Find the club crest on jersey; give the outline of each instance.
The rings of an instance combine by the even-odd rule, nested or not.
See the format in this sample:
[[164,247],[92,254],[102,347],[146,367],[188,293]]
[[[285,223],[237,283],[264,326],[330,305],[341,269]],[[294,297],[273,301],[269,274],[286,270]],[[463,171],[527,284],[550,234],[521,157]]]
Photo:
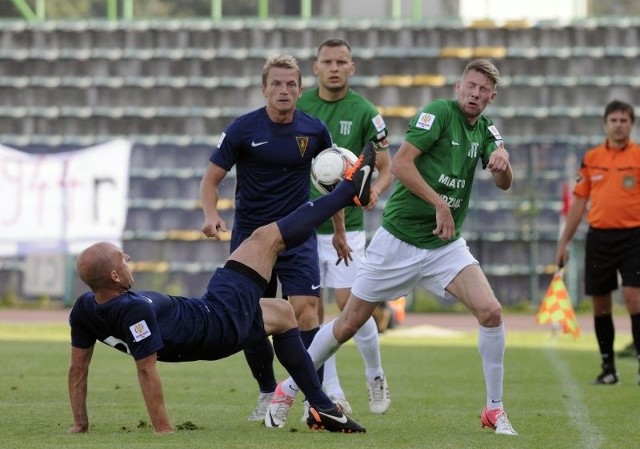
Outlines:
[[424,112],[421,112],[419,116],[416,123],[416,127],[421,129],[430,130],[436,118],[433,114],[429,114]]
[[145,320],[143,320],[129,327],[131,333],[135,341],[138,342],[150,336],[151,334],[150,329],[149,329]]
[[351,131],[352,123],[354,122],[350,121],[342,120],[339,122],[340,128],[340,134],[343,135],[349,135]]
[[309,138],[307,137],[296,137],[297,144],[302,157],[304,157],[306,151],[308,147]]
[[628,175],[623,177],[623,187],[626,189],[631,189],[635,187],[636,185],[636,181],[635,177]]

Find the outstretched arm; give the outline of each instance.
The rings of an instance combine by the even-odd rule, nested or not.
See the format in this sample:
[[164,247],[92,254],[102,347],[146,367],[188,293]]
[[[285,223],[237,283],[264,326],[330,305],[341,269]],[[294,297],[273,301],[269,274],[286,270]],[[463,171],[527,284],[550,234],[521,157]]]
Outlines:
[[86,399],[87,397],[88,373],[94,347],[93,346],[86,349],[71,347],[71,358],[70,367],[68,373],[68,386],[71,408],[73,416],[73,424],[67,433],[84,433],[88,431],[89,424]]
[[163,391],[160,377],[156,365],[157,357],[156,353],[136,361],[138,378],[149,416],[156,433],[171,433],[173,430],[164,404]]

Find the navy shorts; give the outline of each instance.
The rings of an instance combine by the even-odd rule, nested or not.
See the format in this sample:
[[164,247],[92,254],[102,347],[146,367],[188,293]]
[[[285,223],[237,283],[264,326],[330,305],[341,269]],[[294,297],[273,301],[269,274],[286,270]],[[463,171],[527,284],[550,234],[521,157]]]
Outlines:
[[[301,245],[289,249],[279,254],[273,269],[273,273],[281,283],[283,296],[314,296],[319,297],[320,293],[320,272],[317,248],[317,240],[315,234]],[[241,233],[233,230],[230,245],[231,253],[251,234]]]
[[601,229],[589,228],[586,239],[585,270],[585,293],[590,296],[605,295],[618,288],[618,272],[621,278],[623,286],[634,287],[640,287],[640,228],[622,229]]
[[[210,341],[211,351],[207,359],[212,360],[224,358],[243,350],[247,346],[262,340],[266,337],[262,313],[259,302],[266,284],[265,280],[260,277],[256,272],[241,264],[232,265],[228,264],[223,268],[218,268],[211,277],[204,298],[210,311],[211,322],[209,328],[208,340]],[[262,281],[262,285],[255,281]],[[251,276],[258,277],[253,280]]]

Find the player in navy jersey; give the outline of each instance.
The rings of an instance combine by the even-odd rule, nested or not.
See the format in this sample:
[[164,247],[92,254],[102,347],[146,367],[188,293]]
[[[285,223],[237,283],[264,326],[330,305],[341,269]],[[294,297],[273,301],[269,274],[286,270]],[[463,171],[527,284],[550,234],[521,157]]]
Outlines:
[[156,365],[156,361],[175,362],[221,359],[241,350],[247,345],[272,335],[276,354],[283,365],[296,380],[312,405],[307,423],[310,428],[349,433],[366,431],[363,427],[343,413],[323,392],[313,364],[302,343],[292,306],[282,299],[261,299],[279,253],[302,245],[322,222],[346,206],[358,202],[365,207],[369,202],[371,173],[375,163],[375,151],[365,151],[353,168],[331,194],[303,205],[282,219],[260,227],[233,252],[225,265],[214,272],[202,297],[189,298],[148,291],[132,292],[133,276],[128,264],[130,257],[113,244],[105,242],[96,243],[84,250],[77,259],[77,274],[92,290],[80,296],[75,303],[69,317],[72,347],[68,383],[73,422],[70,433],[83,433],[89,430],[87,403],[88,375],[95,344],[99,341],[131,355],[136,363],[139,382],[152,425],[157,433],[168,433],[173,431],[164,402],[162,384]]
[[[235,119],[224,131],[212,155],[200,187],[204,219],[202,230],[206,236],[219,239],[219,232],[227,227],[217,211],[219,186],[229,171],[235,166],[236,170],[235,212],[230,247],[232,252],[257,228],[287,215],[309,199],[311,161],[318,153],[332,145],[330,132],[322,121],[295,109],[302,91],[301,73],[296,60],[290,56],[280,56],[267,59],[262,72],[262,90],[267,105]],[[280,280],[283,296],[288,298],[292,304],[305,347],[309,345],[319,328],[317,309],[320,291],[320,276],[316,236],[314,235],[301,245],[279,255],[273,270],[274,278],[270,288],[264,293],[264,297],[276,297],[275,276]],[[259,387],[258,406],[248,419],[262,422],[277,384],[273,370],[273,348],[266,338],[245,350],[245,356]],[[350,253],[346,244],[338,250],[337,256],[346,259]]]

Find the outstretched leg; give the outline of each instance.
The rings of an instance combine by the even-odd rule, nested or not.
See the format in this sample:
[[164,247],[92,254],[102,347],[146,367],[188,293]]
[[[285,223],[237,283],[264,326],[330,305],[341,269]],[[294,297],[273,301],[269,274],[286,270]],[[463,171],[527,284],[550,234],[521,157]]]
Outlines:
[[329,194],[304,204],[287,216],[276,222],[257,228],[231,255],[229,260],[235,260],[250,267],[267,280],[271,278],[271,272],[278,254],[288,248],[294,247],[304,242],[316,231],[314,229],[345,207],[354,204],[364,207],[368,204],[370,193],[371,175],[375,167],[375,147],[370,145],[365,147],[358,160],[346,175],[344,180]]

